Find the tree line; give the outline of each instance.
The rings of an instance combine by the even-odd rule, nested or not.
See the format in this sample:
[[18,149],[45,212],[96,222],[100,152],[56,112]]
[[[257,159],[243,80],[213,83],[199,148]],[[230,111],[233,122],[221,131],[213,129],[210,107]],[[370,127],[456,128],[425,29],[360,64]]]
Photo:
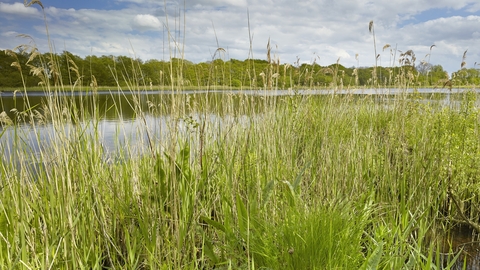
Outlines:
[[337,62],[325,67],[315,63],[305,64],[282,64],[274,60],[247,59],[242,61],[234,59],[225,60],[220,58],[196,64],[184,59],[175,58],[165,61],[153,59],[145,61],[125,56],[87,56],[83,58],[66,51],[59,54],[46,53],[42,54],[35,50],[30,52],[5,50],[0,56],[0,88],[12,88],[25,86],[30,87],[44,83],[83,86],[141,86],[154,89],[171,86],[180,86],[196,88],[216,87],[282,89],[297,88],[315,88],[342,89],[360,87],[443,87],[447,85],[476,85],[480,83],[479,70],[474,68],[463,68],[450,75],[441,66],[423,62],[415,66],[411,53],[400,57],[399,66],[391,67],[346,67]]

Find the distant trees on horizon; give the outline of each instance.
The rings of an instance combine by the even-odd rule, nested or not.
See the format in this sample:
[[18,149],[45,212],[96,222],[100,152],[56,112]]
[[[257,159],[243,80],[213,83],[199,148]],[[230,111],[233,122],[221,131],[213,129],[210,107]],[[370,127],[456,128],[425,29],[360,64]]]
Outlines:
[[22,87],[24,82],[27,87],[38,86],[42,80],[39,71],[44,73],[50,84],[56,84],[84,86],[119,86],[137,85],[155,88],[174,85],[197,87],[225,86],[237,88],[269,89],[308,88],[338,88],[373,87],[442,87],[448,82],[459,86],[480,84],[480,74],[479,69],[471,68],[463,68],[450,75],[439,65],[424,63],[415,66],[411,61],[395,67],[352,67],[348,68],[338,63],[327,66],[322,66],[315,63],[307,64],[283,64],[270,60],[251,59],[241,60],[232,59],[226,60],[220,59],[196,64],[187,60],[175,58],[165,61],[153,59],[145,61],[124,56],[87,56],[83,58],[66,51],[59,54],[44,53],[32,58],[30,54],[23,51],[11,52],[2,51],[0,55],[0,87],[7,88]]

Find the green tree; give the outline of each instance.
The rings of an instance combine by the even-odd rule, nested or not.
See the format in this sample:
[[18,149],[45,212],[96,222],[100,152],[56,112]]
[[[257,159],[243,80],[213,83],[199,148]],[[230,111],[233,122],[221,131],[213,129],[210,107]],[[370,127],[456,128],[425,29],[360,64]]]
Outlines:
[[[31,54],[25,50],[20,50],[16,52],[9,50],[5,50],[0,53],[0,87],[22,87],[25,82],[25,86],[37,86],[41,80],[37,77],[30,73],[30,68],[26,64]],[[22,74],[23,75],[24,83],[22,80]],[[38,62],[35,58],[33,61]],[[33,64],[39,64],[37,63],[30,63]]]

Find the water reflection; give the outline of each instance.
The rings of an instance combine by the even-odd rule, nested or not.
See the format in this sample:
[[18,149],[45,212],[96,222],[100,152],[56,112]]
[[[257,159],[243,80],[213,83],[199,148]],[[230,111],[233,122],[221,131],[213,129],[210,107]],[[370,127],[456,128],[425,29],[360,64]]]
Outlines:
[[[173,127],[178,135],[185,134],[185,138],[189,138],[188,133],[192,125],[205,121],[214,128],[222,128],[217,125],[227,125],[237,121],[244,125],[261,115],[267,102],[274,106],[283,96],[326,96],[334,92],[323,90],[303,90],[299,91],[285,90],[266,91],[258,90],[234,91],[116,91],[81,92],[58,92],[53,95],[40,92],[29,92],[27,97],[20,92],[0,92],[0,110],[16,124],[10,126],[0,125],[0,147],[4,153],[3,160],[11,160],[13,154],[36,156],[41,152],[47,152],[50,146],[68,138],[74,129],[82,129],[86,135],[96,131],[104,151],[109,155],[128,148],[134,154],[145,152],[149,139],[161,144]],[[355,98],[374,95],[378,98],[378,102],[391,101],[405,98],[405,94],[417,93],[422,96],[424,102],[435,102],[446,105],[458,102],[455,95],[466,90],[428,89],[407,90],[389,89],[336,90],[335,94],[351,95]],[[51,115],[56,113],[66,117],[60,126],[53,124]],[[46,104],[54,104],[63,111],[51,113],[51,107]]]
[[[145,92],[136,93],[132,92],[103,92],[96,95],[88,93],[76,93],[72,95],[62,94],[53,96],[35,92],[26,96],[20,94],[2,93],[0,108],[0,112],[5,112],[15,125],[0,125],[0,147],[4,154],[2,159],[6,161],[18,160],[20,156],[22,160],[44,160],[38,155],[52,151],[52,145],[60,145],[64,142],[79,139],[71,137],[81,132],[85,136],[96,136],[107,159],[112,158],[119,153],[128,150],[128,156],[137,155],[149,150],[149,140],[155,141],[155,145],[166,145],[169,132],[176,132],[175,136],[190,140],[196,140],[192,133],[199,123],[206,122],[209,128],[218,130],[227,125],[240,124],[245,126],[262,112],[261,102],[256,102],[263,97],[251,96],[257,101],[247,102],[250,98],[243,95],[238,95],[230,93],[211,93],[207,96],[204,91],[188,92],[174,95],[170,92],[155,93]],[[53,113],[48,104],[54,104],[61,110]],[[62,117],[61,125],[55,124],[55,118],[52,114]]]
[[463,269],[470,270],[480,270],[480,241],[478,241],[478,235],[467,226],[458,226],[448,231],[439,237],[440,239],[438,245],[441,251],[441,260],[445,268],[454,257],[458,256],[452,268],[450,269],[459,270]]

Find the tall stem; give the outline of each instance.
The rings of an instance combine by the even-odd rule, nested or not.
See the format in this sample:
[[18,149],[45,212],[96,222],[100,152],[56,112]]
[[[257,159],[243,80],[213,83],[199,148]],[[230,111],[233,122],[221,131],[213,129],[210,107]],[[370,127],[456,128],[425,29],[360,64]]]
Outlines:
[[373,36],[375,60],[374,69],[372,74],[373,84],[376,85],[377,83],[377,76],[376,72],[377,66],[377,61],[378,57],[376,47],[376,41],[374,27],[373,19],[369,24],[369,32],[372,33]]

